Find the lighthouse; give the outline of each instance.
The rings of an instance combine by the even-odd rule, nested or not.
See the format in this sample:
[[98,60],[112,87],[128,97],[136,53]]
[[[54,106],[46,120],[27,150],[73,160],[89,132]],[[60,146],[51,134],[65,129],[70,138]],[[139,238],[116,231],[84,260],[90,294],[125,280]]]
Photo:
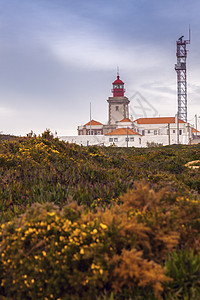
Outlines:
[[125,92],[124,86],[124,82],[120,79],[119,72],[117,75],[117,79],[112,83],[113,87],[112,92],[113,96],[108,98],[107,103],[108,101],[109,106],[108,111],[109,109],[108,118],[108,124],[110,125],[114,125],[118,122],[122,120],[122,119],[129,118],[129,104],[130,102],[128,98],[124,96]]

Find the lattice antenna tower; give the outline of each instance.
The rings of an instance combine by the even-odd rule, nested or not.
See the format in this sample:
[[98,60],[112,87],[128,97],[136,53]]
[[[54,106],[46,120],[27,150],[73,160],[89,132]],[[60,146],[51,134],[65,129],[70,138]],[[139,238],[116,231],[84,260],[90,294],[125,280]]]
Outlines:
[[190,44],[191,36],[191,32],[189,27],[189,39],[187,40],[183,40],[184,36],[181,36],[176,42],[176,46],[177,50],[176,54],[177,58],[177,64],[175,64],[175,69],[177,73],[177,86],[178,106],[178,118],[186,122],[187,122],[187,71],[186,67],[187,49],[187,44]]

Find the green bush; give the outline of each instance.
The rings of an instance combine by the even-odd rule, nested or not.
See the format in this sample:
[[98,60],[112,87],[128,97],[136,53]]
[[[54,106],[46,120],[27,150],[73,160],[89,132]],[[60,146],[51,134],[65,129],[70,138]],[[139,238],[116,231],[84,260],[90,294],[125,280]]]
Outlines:
[[165,288],[165,300],[172,299],[178,299],[193,300],[200,299],[200,256],[199,252],[195,254],[193,250],[184,249],[186,250],[175,251],[169,255],[168,259],[165,264],[166,268],[166,274],[174,280],[170,281]]

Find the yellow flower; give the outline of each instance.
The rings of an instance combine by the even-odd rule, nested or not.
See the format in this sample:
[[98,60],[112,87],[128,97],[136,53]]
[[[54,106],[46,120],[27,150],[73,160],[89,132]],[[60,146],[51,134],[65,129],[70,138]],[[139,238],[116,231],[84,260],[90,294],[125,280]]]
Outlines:
[[84,249],[82,248],[81,247],[80,254],[84,254]]
[[97,229],[92,229],[94,230],[90,233],[95,234],[97,233]]
[[102,276],[103,273],[103,269],[100,269],[99,271]]
[[107,229],[107,225],[106,225],[102,223],[100,223],[100,227],[103,229]]
[[46,256],[46,252],[44,251],[42,251],[43,256]]
[[48,215],[52,216],[55,215],[55,212],[48,212]]
[[34,283],[36,281],[33,279],[32,278],[31,283]]

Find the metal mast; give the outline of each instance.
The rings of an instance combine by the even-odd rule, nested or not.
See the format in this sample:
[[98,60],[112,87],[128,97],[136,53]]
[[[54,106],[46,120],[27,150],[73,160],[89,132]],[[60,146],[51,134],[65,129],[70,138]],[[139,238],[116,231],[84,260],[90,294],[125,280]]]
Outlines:
[[187,52],[186,45],[191,43],[190,42],[190,28],[189,31],[189,40],[183,40],[184,35],[180,37],[176,42],[177,50],[176,54],[177,58],[177,64],[175,64],[175,69],[177,73],[177,84],[178,104],[178,118],[186,122],[187,122],[187,83],[186,64]]

